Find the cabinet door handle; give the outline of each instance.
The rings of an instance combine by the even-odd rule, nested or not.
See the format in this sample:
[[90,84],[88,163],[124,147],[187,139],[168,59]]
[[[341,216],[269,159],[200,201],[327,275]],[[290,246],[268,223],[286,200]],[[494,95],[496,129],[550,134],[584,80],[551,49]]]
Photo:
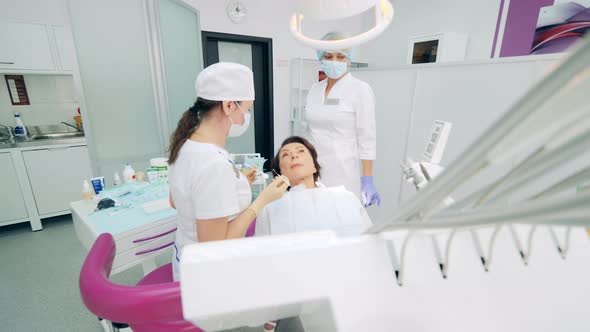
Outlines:
[[138,252],[135,253],[136,256],[145,254],[160,250],[170,246],[174,244],[174,241],[171,242],[158,247],[142,251]]
[[176,231],[177,229],[178,228],[174,228],[172,229],[167,231],[156,235],[144,238],[137,239],[132,242],[135,243],[136,243],[148,241],[156,238],[161,237]]
[[0,61],[0,64],[8,65],[12,65],[16,63],[12,62],[8,62]]

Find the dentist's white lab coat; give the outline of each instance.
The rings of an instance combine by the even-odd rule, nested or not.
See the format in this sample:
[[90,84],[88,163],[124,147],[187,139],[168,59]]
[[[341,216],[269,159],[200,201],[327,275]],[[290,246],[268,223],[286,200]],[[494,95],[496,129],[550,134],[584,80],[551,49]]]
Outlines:
[[301,185],[292,188],[279,199],[267,205],[259,214],[256,221],[256,236],[285,234],[308,231],[331,230],[342,236],[353,235],[358,235],[371,226],[371,222],[364,208],[356,196],[342,186],[328,188],[318,183],[316,188],[308,189]]
[[371,87],[366,83],[354,77],[349,72],[335,84],[326,98],[325,94],[327,83],[327,79],[314,84],[309,91],[305,112],[305,122],[307,126],[307,136],[315,147],[318,153],[318,161],[321,167],[321,182],[329,187],[343,185],[360,199],[361,187],[360,183],[361,171],[361,160],[376,160],[376,152],[375,98]]

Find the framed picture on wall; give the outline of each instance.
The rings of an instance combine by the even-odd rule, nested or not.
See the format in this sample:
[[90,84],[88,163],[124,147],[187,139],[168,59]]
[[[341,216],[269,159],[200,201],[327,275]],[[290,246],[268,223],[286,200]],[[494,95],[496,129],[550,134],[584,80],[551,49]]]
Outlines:
[[12,106],[25,105],[30,105],[29,97],[28,94],[24,78],[24,76],[20,75],[5,75],[5,80]]
[[542,54],[564,52],[575,43],[580,40],[590,29],[590,1],[556,1],[554,5],[540,8],[535,31],[531,47],[531,54]]
[[583,37],[590,29],[590,0],[529,0],[520,2],[501,0],[500,9],[498,15],[496,30],[492,47],[491,57],[500,57],[523,56],[535,54],[547,54],[564,52]]

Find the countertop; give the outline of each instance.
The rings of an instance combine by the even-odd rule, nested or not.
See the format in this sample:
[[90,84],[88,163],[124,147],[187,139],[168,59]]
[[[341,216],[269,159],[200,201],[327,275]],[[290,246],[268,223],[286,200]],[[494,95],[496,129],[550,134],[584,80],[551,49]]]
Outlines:
[[[116,187],[108,188],[100,194],[100,198],[110,198],[118,202],[120,206],[98,211],[94,211],[97,203],[92,200],[88,202],[82,201],[72,202],[70,206],[96,233],[96,235],[103,233],[110,233],[116,236],[140,227],[165,220],[170,221],[176,219],[177,211],[169,206],[168,201],[169,191],[169,187],[167,183],[160,183],[150,184],[142,182],[136,182],[138,183],[126,184]],[[153,211],[146,210],[143,205],[163,201],[167,203]]]
[[82,145],[86,144],[85,137],[74,137],[70,138],[50,139],[52,138],[32,140],[28,139],[18,139],[13,142],[0,143],[0,150],[11,149],[35,148],[42,147],[46,147],[65,145]]

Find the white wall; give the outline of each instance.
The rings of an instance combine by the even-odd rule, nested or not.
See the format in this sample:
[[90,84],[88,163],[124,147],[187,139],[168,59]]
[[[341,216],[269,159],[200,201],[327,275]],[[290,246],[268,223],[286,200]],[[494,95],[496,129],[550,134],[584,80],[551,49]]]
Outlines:
[[14,112],[20,112],[25,125],[57,124],[63,121],[74,124],[73,116],[77,115],[78,99],[74,85],[73,77],[69,75],[24,75],[24,78],[29,98],[30,105],[14,106],[11,103],[7,88],[5,83],[4,76],[0,76],[2,82],[0,82],[0,124],[5,124],[14,126]]
[[[505,112],[517,100],[540,79],[555,62],[559,55],[537,57],[521,57],[517,59],[491,60],[466,63],[415,65],[408,65],[386,70],[358,70],[354,75],[370,84],[375,92],[376,100],[377,140],[377,158],[374,168],[377,187],[382,195],[382,207],[369,207],[369,213],[374,223],[390,221],[397,208],[415,194],[415,190],[407,183],[401,181],[402,176],[400,164],[407,156],[420,161],[435,119],[452,122],[453,126],[441,165],[446,166],[459,157],[477,137]],[[495,169],[490,173],[483,173],[453,197],[458,198],[498,177],[500,170]]]
[[[406,63],[407,47],[409,37],[433,34],[443,32],[459,32],[468,34],[468,41],[466,53],[466,60],[489,59],[492,46],[500,0],[447,0],[443,1],[437,0],[393,0],[395,14],[393,23],[381,36],[363,46],[360,50],[360,61],[368,62],[371,67],[379,66],[381,67],[402,65]],[[367,26],[372,23],[366,22]]]
[[[281,142],[291,134],[289,118],[289,67],[284,64],[294,57],[315,58],[315,51],[300,44],[291,36],[288,25],[290,16],[294,13],[297,1],[293,0],[243,0],[248,10],[248,14],[244,22],[236,24],[231,21],[226,14],[227,1],[197,0],[185,0],[185,2],[200,10],[201,26],[202,31],[210,31],[272,38],[273,42],[274,71],[273,75],[274,85],[274,129],[275,135],[274,140],[275,148],[279,147]],[[311,22],[306,22],[304,29],[305,33],[319,38],[323,33],[336,29],[348,33],[359,32],[362,28],[362,21],[354,19],[334,25],[329,25],[321,27]]]

